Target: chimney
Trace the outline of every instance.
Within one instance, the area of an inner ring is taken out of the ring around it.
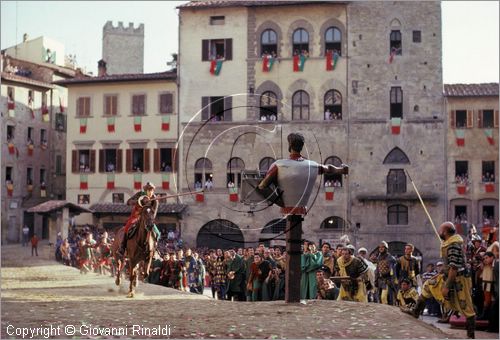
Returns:
[[[107,71],[106,62],[102,59],[98,61],[98,77],[102,77],[107,75]]]

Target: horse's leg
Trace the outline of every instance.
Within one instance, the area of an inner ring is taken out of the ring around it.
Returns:
[[[130,277],[129,292],[127,296],[129,298],[133,298],[135,294],[135,282],[137,274],[137,269],[135,265],[133,268],[131,266],[130,271]]]
[[[121,281],[121,272],[123,263],[122,260],[118,259],[117,258],[116,275],[115,283],[118,287],[120,285]]]

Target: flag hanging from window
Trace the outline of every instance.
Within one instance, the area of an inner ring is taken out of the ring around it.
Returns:
[[[229,188],[229,198],[230,202],[238,202],[238,188],[234,187],[233,188]]]
[[[81,134],[85,134],[87,130],[87,118],[80,118],[80,132]]]
[[[339,54],[336,52],[328,51],[326,54],[326,70],[329,71],[333,70],[335,69],[339,58]]]
[[[455,129],[456,141],[457,146],[464,146],[465,144],[465,130],[463,129]]]
[[[31,156],[33,155],[34,145],[32,144],[28,144],[28,148],[27,146],[28,151],[28,155]]]
[[[28,184],[27,186],[27,190],[30,194],[33,190],[33,185],[32,184]]]
[[[142,174],[138,173],[140,174],[134,174],[134,189],[139,190],[141,190],[142,186]]]
[[[7,181],[6,188],[7,186],[7,193],[9,197],[12,197],[13,196],[13,192],[14,188],[13,183],[11,181]]]
[[[45,122],[49,122],[50,120],[49,112],[48,108],[44,103],[42,106],[41,112],[42,110],[42,121]]]
[[[222,66],[223,60],[219,59],[217,60],[212,60],[211,62],[210,69],[210,73],[213,75],[218,76],[220,73]]]
[[[161,130],[164,131],[169,131],[170,127],[170,116],[166,115],[165,115],[163,116],[162,117],[162,121]]]
[[[494,145],[494,143],[493,130],[491,129],[485,129],[484,131],[486,135],[488,142],[490,145]]]
[[[115,132],[115,117],[108,117],[107,120],[107,129],[109,133]]]
[[[300,60],[298,55],[294,55],[293,58],[293,72],[299,72],[299,64]]]
[[[388,62],[391,63],[392,63],[397,52],[397,49],[393,47],[390,52],[390,54]]]
[[[115,187],[115,174],[113,173],[108,173],[107,176],[107,189],[114,189]]]
[[[87,190],[88,188],[88,175],[84,174],[80,174],[80,189],[83,190]]]
[[[490,193],[495,192],[495,183],[485,183],[485,192]]]
[[[331,201],[335,200],[334,199],[334,187],[325,187],[325,199]]]
[[[457,184],[457,193],[461,195],[465,195],[467,190],[467,186],[464,184]]]
[[[195,196],[196,203],[197,202],[204,202],[204,193],[202,190],[201,192],[197,192]]]
[[[167,173],[162,173],[162,189],[167,190],[169,190],[169,179],[170,175]]]
[[[15,154],[15,145],[11,142],[9,142],[8,145],[9,154],[13,154],[11,155]]]
[[[138,116],[134,117],[134,131],[137,132],[141,132],[142,128],[141,121],[142,123],[142,117]]]
[[[9,98],[8,101],[8,113],[9,117],[15,117],[15,104],[14,100],[13,100]]]
[[[270,72],[274,63],[275,59],[273,56],[269,55],[264,55],[262,65],[262,71],[265,72]]]
[[[300,56],[298,55],[294,55],[293,58],[293,71],[296,72],[302,72],[304,69],[305,63],[308,57],[306,55],[302,54]]]
[[[397,117],[393,117],[392,119],[391,117],[391,133],[397,135],[395,134],[400,134],[401,122],[401,118]]]

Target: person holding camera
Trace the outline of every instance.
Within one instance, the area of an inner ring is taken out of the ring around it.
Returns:
[[[322,253],[318,251],[314,242],[304,241],[304,251],[301,257],[301,267],[302,271],[301,280],[301,300],[311,299],[315,299],[317,295],[317,290],[316,271],[323,266],[323,257]]]

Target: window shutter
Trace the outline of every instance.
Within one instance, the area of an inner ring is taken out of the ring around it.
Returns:
[[[225,60],[232,60],[232,39],[225,39]]]
[[[105,155],[105,151],[106,150],[102,149],[100,150],[99,151],[99,172],[103,173],[104,171],[105,173],[105,158],[104,160]]]
[[[497,128],[499,127],[499,110],[495,110],[494,113],[494,127]]]
[[[78,150],[72,150],[72,172],[75,173],[79,172],[79,167],[78,154]]]
[[[483,117],[483,110],[478,110],[477,113],[477,121],[478,125],[477,126],[478,128],[482,128],[483,124],[482,125]]]
[[[202,97],[202,101],[201,105],[202,107],[202,111],[201,120],[204,121],[208,120],[209,119],[210,111],[210,107],[208,106],[210,102],[210,97]]]
[[[105,115],[110,115],[111,113],[111,98],[110,96],[106,96],[105,99]]]
[[[139,95],[139,114],[144,115],[146,113],[145,108],[145,101],[146,97],[145,95],[141,95],[140,97]]]
[[[165,102],[166,108],[166,113],[173,113],[173,95],[172,93],[169,93],[165,94],[165,98],[166,104]]]
[[[77,101],[77,116],[81,116],[83,113],[83,98],[78,98]]]
[[[123,166],[122,154],[122,150],[120,149],[116,149],[116,171],[117,173],[121,173],[123,170]]]
[[[132,172],[132,149],[127,149],[126,152],[126,172]]]
[[[232,121],[232,96],[228,96],[224,98],[224,121]]]
[[[137,114],[138,110],[137,100],[137,96],[132,96],[132,114],[135,115]]]
[[[456,111],[454,110],[453,109],[450,113],[450,128],[455,129],[456,127],[455,121],[456,115]]]
[[[473,126],[473,110],[467,110],[467,128],[472,128]]]
[[[96,151],[94,150],[90,150],[90,172],[95,173],[96,169]]]
[[[202,39],[202,61],[208,61],[209,59],[209,40],[204,39],[203,41]]]
[[[154,157],[153,164],[153,171],[155,172],[159,172],[160,170],[160,149],[156,148],[153,152],[153,159]]]
[[[86,97],[85,100],[85,114],[86,116],[90,116],[90,97]]]
[[[150,172],[150,154],[149,149],[144,149],[144,162],[143,166],[144,168],[144,172]]]

